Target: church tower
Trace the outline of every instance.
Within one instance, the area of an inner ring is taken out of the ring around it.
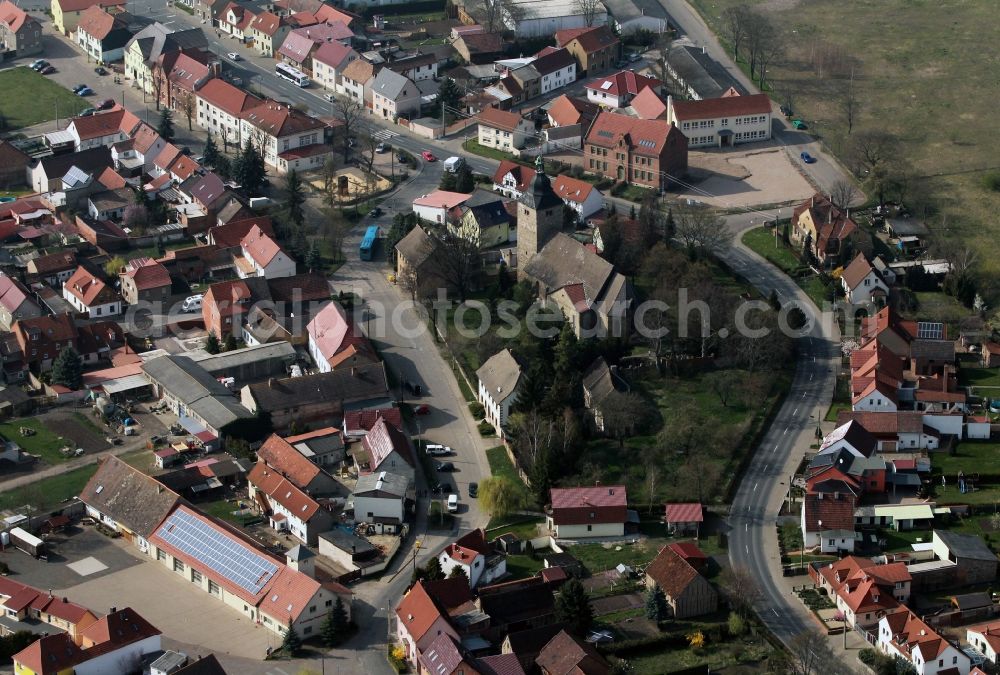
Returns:
[[[542,156],[536,157],[536,175],[518,199],[517,230],[517,255],[518,279],[524,279],[524,270],[528,263],[557,232],[561,231],[563,220],[563,202],[555,193],[548,178],[544,172]]]

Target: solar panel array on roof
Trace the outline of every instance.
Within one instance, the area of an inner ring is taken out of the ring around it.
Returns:
[[[159,536],[166,542],[186,554],[200,561],[217,573],[252,594],[257,595],[277,571],[278,565],[205,522],[182,510],[176,510],[158,530]]]
[[[926,339],[939,340],[943,339],[944,333],[943,323],[935,322],[918,322],[918,339]]]
[[[613,135],[610,131],[606,130],[598,130],[597,135],[604,137],[611,138],[614,136]]]

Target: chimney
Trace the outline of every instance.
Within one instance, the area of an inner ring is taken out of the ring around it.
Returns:
[[[356,376],[356,368],[352,366],[351,371],[351,375],[352,377]]]
[[[815,196],[812,196],[810,199],[810,207],[813,207],[815,204]]]
[[[48,596],[50,599],[54,597],[53,595],[53,591],[50,587],[50,589],[48,589]]]

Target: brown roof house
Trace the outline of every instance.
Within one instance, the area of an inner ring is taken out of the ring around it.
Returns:
[[[43,49],[41,24],[33,17],[9,0],[3,0],[0,4],[0,42],[6,46],[6,52],[13,57],[18,58],[41,53]]]
[[[674,618],[681,619],[709,614],[716,611],[718,604],[718,594],[712,586],[688,561],[672,548],[664,547],[646,569],[646,581],[648,588],[655,584],[662,589],[672,610]]]
[[[362,450],[354,455],[360,473],[379,473],[385,471],[407,478],[409,485],[413,484],[415,473],[415,453],[409,438],[403,432],[380,417],[373,427],[366,434],[362,440]]]
[[[585,171],[635,185],[664,190],[677,178],[686,174],[688,162],[688,140],[675,125],[663,120],[641,120],[606,110],[598,115],[587,134],[584,143]]]
[[[834,205],[827,196],[817,194],[799,205],[793,210],[790,237],[795,244],[805,247],[807,243],[819,263],[826,268],[831,269],[847,262],[847,257],[851,250],[850,242],[858,231],[857,225],[850,217],[849,210],[843,211]]]
[[[564,630],[560,630],[542,649],[536,658],[535,663],[543,675],[608,675],[611,671],[609,663],[604,659],[592,644],[586,643],[571,635]]]
[[[534,130],[533,123],[529,120],[523,118],[518,113],[500,110],[495,108],[486,108],[477,115],[478,124],[478,142],[484,146],[508,152],[524,147],[528,135],[532,134]]]
[[[90,318],[103,318],[120,314],[122,307],[122,299],[115,291],[102,280],[80,265],[76,271],[63,285],[63,297],[79,312]]]
[[[0,188],[7,189],[12,187],[21,186],[26,183],[26,171],[31,159],[28,155],[18,149],[9,142],[4,140],[0,140]]]
[[[884,303],[889,293],[889,289],[881,274],[876,270],[863,253],[859,252],[851,263],[843,270],[840,280],[849,302],[855,305],[861,305],[871,303]]]
[[[509,417],[511,407],[517,401],[518,385],[523,381],[522,368],[509,349],[505,349],[491,356],[476,372],[478,383],[478,397],[485,410],[485,418],[502,438],[504,434],[504,428]]]
[[[313,496],[325,496],[340,492],[337,481],[319,466],[308,459],[293,445],[292,441],[300,442],[309,440],[306,435],[283,438],[273,433],[257,451],[258,460],[263,462],[289,480],[293,485]]]
[[[440,277],[435,270],[434,253],[440,245],[437,239],[428,233],[420,226],[416,226],[396,244],[396,277],[398,282],[415,297],[421,297],[430,292],[432,288],[441,282]]]
[[[171,278],[166,268],[158,262],[149,258],[141,257],[129,261],[121,275],[121,292],[127,304],[136,304],[140,302],[165,302],[169,299],[171,290]]]
[[[23,319],[41,316],[41,310],[37,303],[32,300],[26,287],[20,281],[0,273],[0,328],[6,331],[11,330],[14,322]]]
[[[557,46],[564,47],[576,58],[579,71],[592,74],[613,68],[621,56],[621,43],[617,36],[605,25],[598,26],[584,27],[556,31],[555,38]]]
[[[322,506],[309,494],[290,481],[283,473],[268,466],[263,460],[259,460],[248,475],[249,496],[256,510],[268,517],[271,527],[278,532],[288,532],[307,545],[317,545],[319,533],[327,531],[335,524],[333,514]]]
[[[503,45],[502,36],[498,33],[484,33],[465,34],[459,37],[452,45],[466,63],[475,64],[484,64],[493,62],[503,54]]]

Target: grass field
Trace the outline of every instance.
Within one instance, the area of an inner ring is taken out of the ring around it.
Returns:
[[[976,472],[996,475],[1000,473],[1000,443],[984,441],[964,441],[958,444],[956,454],[952,456],[946,453],[931,453],[932,466],[946,476],[950,483],[954,480],[960,470],[970,473]]]
[[[718,35],[723,11],[732,6],[747,4],[763,11],[783,34],[784,55],[768,67],[772,95],[783,100],[789,91],[797,118],[801,117],[839,158],[846,158],[851,141],[841,101],[852,82],[860,108],[855,116],[853,134],[868,130],[886,130],[900,139],[900,157],[910,173],[906,199],[912,203],[930,203],[940,209],[929,218],[931,226],[942,224],[946,213],[949,234],[981,250],[980,263],[985,273],[1000,273],[1000,257],[989,255],[998,230],[993,214],[1000,210],[1000,193],[986,191],[981,185],[984,170],[1000,166],[1000,137],[993,133],[995,76],[993,68],[969,68],[995,50],[993,32],[983,28],[994,24],[996,5],[988,0],[846,0],[837,3],[794,0],[693,0],[693,4]]]
[[[90,106],[89,101],[75,95],[70,91],[26,67],[19,67],[0,73],[0,111],[6,119],[11,129],[15,129],[32,126],[48,120],[54,120],[58,117],[64,119],[73,115]]]
[[[470,153],[500,161],[509,160],[516,161],[515,157],[510,153],[481,145],[476,139],[468,139],[463,144],[463,149]]]
[[[65,446],[72,445],[72,441],[64,439],[55,434],[46,427],[39,418],[24,418],[0,423],[0,435],[18,444],[25,452],[40,456],[46,463],[53,464],[64,462],[67,458],[58,451]],[[36,433],[30,436],[21,436],[20,431],[21,426],[33,429]],[[94,425],[88,419],[89,424]]]
[[[960,385],[964,386],[968,385],[982,387],[1000,387],[1000,369],[994,368],[972,368],[963,366],[959,369],[958,376]],[[984,392],[984,395],[990,395],[990,392]]]
[[[820,279],[812,274],[805,277],[799,277],[793,273],[803,267],[797,253],[787,246],[779,239],[776,247],[773,229],[758,227],[745,232],[742,237],[743,244],[776,266],[791,277],[806,293],[821,310],[826,299],[826,288]]]

